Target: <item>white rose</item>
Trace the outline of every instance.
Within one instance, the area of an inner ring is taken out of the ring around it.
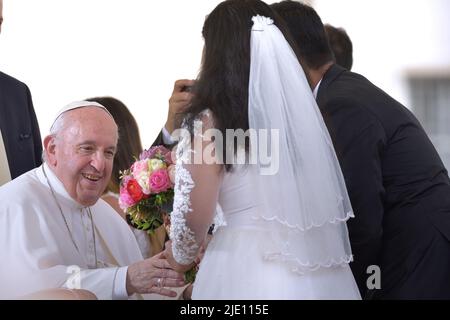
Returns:
[[[166,166],[164,162],[158,159],[151,159],[148,164],[150,173],[154,172],[154,171],[162,169],[166,169]]]

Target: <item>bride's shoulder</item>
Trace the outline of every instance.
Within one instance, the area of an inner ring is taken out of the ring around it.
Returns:
[[[186,129],[192,132],[197,135],[199,134],[203,134],[206,130],[215,128],[215,117],[213,113],[210,109],[205,109],[199,113],[194,115],[190,113],[183,121],[181,127],[182,129]]]
[[[213,119],[214,118],[214,114],[212,110],[208,108],[199,113],[198,118],[201,120],[209,120],[209,121]]]
[[[205,109],[197,115],[196,120],[199,124],[201,123],[204,129],[212,128],[214,127],[215,119],[213,112],[209,109]]]

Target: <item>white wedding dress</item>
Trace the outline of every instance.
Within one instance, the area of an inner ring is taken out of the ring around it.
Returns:
[[[236,299],[243,300],[287,299],[291,300],[306,299],[361,299],[360,294],[348,264],[352,258],[351,254],[345,254],[344,245],[340,234],[335,229],[344,226],[351,213],[343,219],[330,220],[319,226],[312,226],[306,231],[290,230],[277,221],[261,218],[269,214],[265,199],[276,196],[272,194],[261,194],[258,165],[235,165],[231,172],[227,172],[219,165],[197,164],[187,164],[183,162],[183,156],[180,151],[177,163],[174,208],[171,217],[172,224],[171,235],[175,259],[180,263],[189,265],[194,259],[200,244],[210,225],[214,223],[216,227],[200,266],[194,286],[192,298],[220,300]],[[301,251],[318,251],[312,254],[314,260],[297,262],[283,256],[290,246],[295,247]],[[208,111],[201,114],[201,120],[204,131],[213,126],[213,115]],[[337,252],[330,260],[319,252],[326,245],[326,252]],[[180,143],[178,150],[184,149],[184,154],[195,154],[191,148],[183,148]],[[281,198],[275,201],[281,204],[290,200]],[[197,132],[196,137],[205,137]],[[203,153],[208,143],[204,142]],[[217,203],[222,210],[216,210]],[[297,243],[290,243],[293,239]]]
[[[291,270],[290,265],[280,260],[271,260],[266,253],[278,250],[274,245],[283,234],[276,234],[285,231],[276,226],[276,222],[259,221],[252,218],[264,209],[259,196],[254,193],[257,188],[252,182],[252,176],[257,174],[255,166],[238,166],[234,172],[225,174],[219,193],[219,203],[223,210],[226,226],[220,226],[215,232],[202,261],[201,266],[194,285],[193,299],[360,299],[360,295],[347,261],[329,266],[322,267],[315,271],[308,272],[302,275]]]
[[[194,126],[194,138],[185,130],[181,130],[177,152],[174,206],[171,218],[172,253],[179,264],[188,265],[194,261],[212,223],[220,224],[207,248],[194,284],[192,299],[361,299],[360,294],[348,264],[352,258],[346,223],[353,214],[341,170],[328,133],[303,71],[295,55],[279,30],[269,18],[255,16],[252,30],[248,112],[250,129],[262,133],[276,128],[276,135],[265,140],[260,136],[250,141],[250,151],[255,144],[278,148],[270,162],[276,170],[268,170],[263,156],[258,157],[255,164],[235,164],[232,171],[226,172],[223,166],[209,161],[199,161],[200,157],[214,153],[214,149],[221,141],[221,137],[209,129],[214,128],[214,115],[207,110],[200,115]],[[217,202],[222,207],[223,219],[215,215]]]

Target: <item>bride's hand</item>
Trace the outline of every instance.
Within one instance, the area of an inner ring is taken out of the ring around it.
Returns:
[[[189,270],[197,264],[194,262],[188,265],[184,265],[177,263],[173,256],[172,247],[172,241],[170,240],[165,243],[165,248],[164,255],[170,265],[173,269],[174,270],[180,273],[183,273]]]

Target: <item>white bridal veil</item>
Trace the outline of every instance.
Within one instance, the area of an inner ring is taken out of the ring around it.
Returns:
[[[257,132],[276,130],[280,135],[268,139],[269,146],[277,144],[279,152],[277,157],[272,156],[273,161],[279,160],[278,164],[270,163],[273,167],[278,168],[277,172],[268,172],[267,164],[258,158],[259,174],[255,177],[258,188],[255,194],[264,204],[264,209],[254,218],[265,220],[281,230],[277,246],[279,252],[267,252],[266,259],[279,259],[289,263],[292,270],[300,273],[350,262],[352,258],[346,223],[353,214],[342,173],[330,137],[303,70],[294,52],[276,25],[267,17],[257,16],[252,19],[254,24],[251,33],[251,59],[249,89],[249,127]],[[259,144],[264,141],[263,135],[259,134],[258,139]]]

